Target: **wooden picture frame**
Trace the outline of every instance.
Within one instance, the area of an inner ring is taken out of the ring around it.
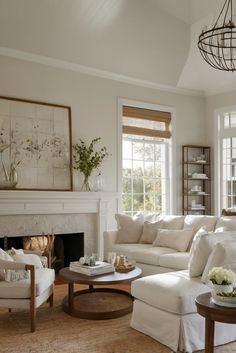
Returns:
[[[72,149],[71,126],[71,108],[68,106],[24,99],[0,96],[0,190],[31,190],[54,191],[73,191],[72,166]]]

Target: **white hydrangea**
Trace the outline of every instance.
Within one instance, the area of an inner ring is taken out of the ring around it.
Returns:
[[[231,270],[225,269],[222,267],[214,267],[209,271],[208,275],[208,279],[214,284],[224,285],[233,284],[235,281],[236,277],[235,273]]]

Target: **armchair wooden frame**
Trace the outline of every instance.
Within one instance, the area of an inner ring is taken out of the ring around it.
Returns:
[[[35,332],[36,328],[36,306],[37,308],[36,301],[36,293],[35,272],[35,267],[34,265],[26,264],[15,262],[1,260],[0,263],[0,268],[7,270],[17,270],[21,269],[24,270],[28,270],[30,273],[30,298],[25,298],[26,300],[30,300],[30,324],[31,332]],[[50,307],[54,306],[53,305],[53,290],[51,290],[51,292],[50,296],[46,299],[49,303]],[[9,301],[9,305],[8,310],[10,313],[12,310],[10,302],[11,302],[11,298],[5,298],[10,300]],[[0,308],[1,306],[1,299],[4,299],[0,297]],[[25,299],[19,299],[21,301]],[[15,304],[14,307],[16,307]]]

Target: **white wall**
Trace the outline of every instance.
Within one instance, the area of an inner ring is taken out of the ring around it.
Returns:
[[[117,191],[117,146],[121,149],[121,141],[117,141],[117,129],[118,101],[119,97],[151,103],[176,107],[176,133],[177,151],[175,163],[177,170],[177,212],[181,214],[181,144],[206,144],[205,113],[205,103],[204,98],[183,95],[156,90],[100,78],[24,61],[4,57],[0,57],[0,95],[10,96],[68,105],[72,107],[72,127],[73,143],[79,138],[87,140],[100,136],[103,144],[107,146],[108,150],[112,155],[104,164],[103,172],[107,191]],[[74,172],[74,187],[78,190],[78,174]]]

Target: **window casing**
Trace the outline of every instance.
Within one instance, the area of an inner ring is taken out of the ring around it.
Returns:
[[[218,182],[220,192],[218,196],[219,210],[219,214],[222,209],[236,209],[236,110],[232,110],[227,112],[221,113],[219,117],[218,130],[218,145],[219,159],[218,157],[219,166],[218,171],[220,175]]]
[[[169,151],[170,139],[171,135],[170,128],[170,113],[151,111],[138,109],[140,115],[137,119],[137,109],[130,106],[131,110],[123,110],[123,130],[122,183],[122,208],[123,212],[129,215],[133,215],[141,211],[150,211],[159,212],[163,214],[169,213],[170,207],[170,194]],[[144,117],[147,111],[150,113],[148,117]]]

